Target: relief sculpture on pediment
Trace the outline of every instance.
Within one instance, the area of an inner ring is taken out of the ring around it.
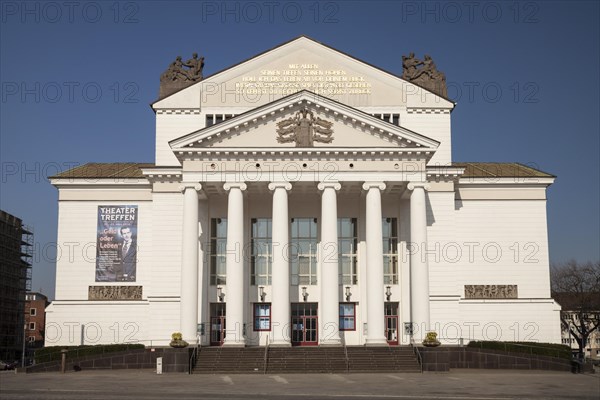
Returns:
[[[313,112],[307,108],[303,108],[297,112],[294,116],[277,123],[277,139],[278,143],[295,143],[297,147],[314,147],[314,142],[329,143],[333,142],[333,123],[315,116]]]

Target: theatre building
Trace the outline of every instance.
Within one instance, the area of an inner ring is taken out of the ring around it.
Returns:
[[[160,98],[151,105],[156,119],[155,163],[87,164],[54,176],[50,181],[59,191],[58,243],[64,254],[57,260],[56,299],[47,310],[46,345],[63,345],[135,342],[167,346],[173,332],[181,332],[185,341],[203,346],[398,345],[421,342],[427,331],[436,331],[443,344],[473,339],[560,342],[559,306],[550,297],[546,204],[546,190],[556,177],[526,165],[452,161],[451,117],[455,104],[447,98],[444,77],[428,55],[421,60],[412,54],[398,60],[397,75],[302,36],[207,77],[202,75],[204,58],[176,59],[160,78]]]

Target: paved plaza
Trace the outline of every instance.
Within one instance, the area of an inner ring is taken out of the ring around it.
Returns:
[[[15,374],[12,370],[0,373],[0,399],[115,399],[296,399],[483,399],[487,400],[522,399],[600,399],[600,374],[573,374],[564,372],[459,370],[445,373],[405,374],[382,373],[378,374],[341,374],[217,375],[157,374],[148,370],[123,370],[119,371],[88,371],[61,373]]]

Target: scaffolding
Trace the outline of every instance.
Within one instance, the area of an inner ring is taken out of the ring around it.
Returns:
[[[7,361],[12,361],[20,359],[24,337],[24,311],[26,292],[31,289],[31,270],[33,259],[33,230],[22,223],[21,219],[0,210],[0,359]]]

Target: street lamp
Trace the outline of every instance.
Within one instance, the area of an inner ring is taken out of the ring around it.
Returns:
[[[261,302],[265,302],[266,294],[264,291],[264,286],[260,286],[259,289]]]
[[[307,287],[305,286],[303,287],[302,288],[302,294],[304,302],[306,302],[309,295],[307,292]]]
[[[219,302],[223,302],[225,297],[225,293],[223,293],[222,287],[218,286],[217,289],[217,296],[219,300]]]

